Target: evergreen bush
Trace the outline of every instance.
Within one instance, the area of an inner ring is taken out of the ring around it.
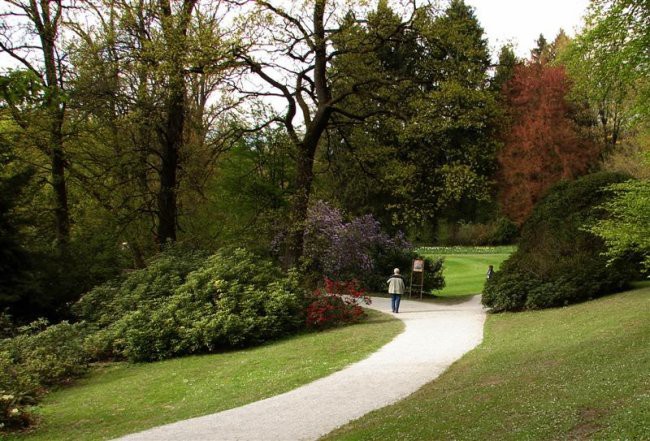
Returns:
[[[152,361],[183,355],[256,344],[296,330],[302,325],[303,296],[295,273],[285,274],[271,262],[242,249],[231,251],[221,251],[207,258],[199,253],[172,253],[161,256],[147,268],[133,272],[120,283],[111,283],[95,289],[82,299],[75,309],[83,319],[90,321],[96,329],[86,341],[86,349],[96,358],[127,358],[134,361]]]
[[[28,427],[32,419],[30,407],[41,399],[48,387],[64,384],[84,374],[88,368],[88,360],[82,344],[86,331],[82,324],[71,324],[64,322],[51,326],[44,320],[39,320],[19,329],[17,336],[0,341],[0,430]]]
[[[606,189],[611,184],[624,181],[626,176],[619,174],[602,172],[586,176],[571,182],[563,182],[553,187],[547,195],[535,208],[532,214],[523,226],[518,249],[502,266],[495,276],[486,283],[483,295],[483,303],[494,311],[534,309],[566,305],[625,289],[629,280],[635,277],[637,265],[633,258],[622,258],[608,264],[608,259],[604,256],[605,246],[601,239],[586,230],[584,226],[605,215],[600,207],[608,196]]]

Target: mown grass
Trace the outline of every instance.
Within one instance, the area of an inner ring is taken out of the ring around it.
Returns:
[[[53,392],[45,400],[39,410],[40,422],[31,433],[7,435],[6,440],[95,440],[108,439],[171,422],[232,408],[282,393],[329,374],[365,357],[389,341],[403,329],[403,323],[387,315],[368,310],[369,318],[362,323],[322,332],[305,334],[251,349],[219,354],[188,357],[146,364],[112,363],[96,367],[89,376],[70,387]]]
[[[646,283],[636,290],[565,308],[531,312],[490,315],[486,325],[484,342],[454,365],[438,379],[401,402],[374,412],[330,434],[326,439],[347,440],[430,440],[447,439],[466,440],[489,439],[510,440],[611,439],[650,440],[650,284]]]
[[[425,256],[444,258],[443,274],[445,278],[446,286],[440,292],[435,292],[436,296],[451,297],[462,296],[481,293],[485,282],[488,265],[494,265],[495,272],[499,268],[502,262],[508,258],[515,248],[510,246],[502,247],[422,247],[418,249],[419,253]]]

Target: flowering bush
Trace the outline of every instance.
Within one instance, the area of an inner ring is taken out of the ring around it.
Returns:
[[[358,280],[342,281],[337,281],[324,277],[324,287],[314,290],[309,300],[309,303],[306,309],[306,322],[308,327],[322,329],[340,324],[352,323],[358,321],[365,314],[360,304],[361,303],[368,305],[371,303],[371,299],[359,285]]]
[[[27,410],[29,405],[35,404],[40,393],[40,387],[36,379],[13,361],[8,352],[3,352],[0,352],[0,433],[7,430],[26,428],[31,422],[31,415]]]
[[[365,286],[376,289],[373,276],[378,275],[382,281],[386,274],[390,274],[397,262],[406,261],[410,262],[411,245],[401,233],[393,237],[382,231],[380,223],[370,215],[361,216],[345,222],[340,211],[322,201],[318,201],[310,207],[306,224],[304,240],[304,257],[307,271],[339,280],[358,279]]]

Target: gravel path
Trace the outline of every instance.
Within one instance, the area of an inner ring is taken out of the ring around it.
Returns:
[[[398,317],[406,323],[404,332],[371,356],[340,371],[286,393],[240,407],[214,414],[178,422],[123,437],[121,440],[179,441],[220,440],[260,440],[314,440],[338,427],[371,411],[393,403],[409,395],[438,376],[456,360],[481,342],[485,317],[479,295],[468,299],[425,302],[402,300]],[[373,298],[372,308],[390,313],[390,299]]]

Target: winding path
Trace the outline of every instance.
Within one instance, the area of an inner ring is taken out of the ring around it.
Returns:
[[[340,371],[283,394],[218,413],[181,421],[123,437],[125,441],[146,440],[150,441],[249,440],[261,441],[274,440],[314,440],[338,427],[371,411],[393,403],[409,395],[438,376],[455,361],[482,341],[485,315],[478,295],[470,298],[424,302],[403,300],[397,317],[405,323],[405,331],[371,356]],[[373,298],[373,308],[383,312],[390,312],[390,299]]]

